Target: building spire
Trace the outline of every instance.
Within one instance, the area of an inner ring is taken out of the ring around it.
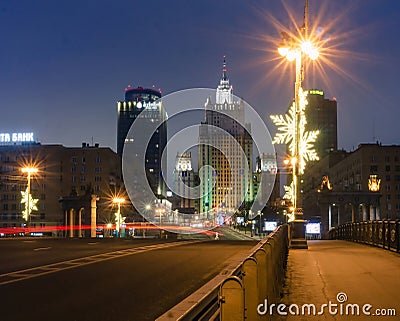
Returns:
[[[223,62],[222,75],[222,80],[226,81],[227,80],[226,71],[227,73],[226,62],[226,57],[224,54],[223,58]]]
[[[233,102],[232,87],[229,82],[227,75],[226,61],[226,57],[224,54],[223,58],[222,79],[221,77],[220,83],[217,89],[216,98],[217,105],[218,104],[229,103],[229,104]]]

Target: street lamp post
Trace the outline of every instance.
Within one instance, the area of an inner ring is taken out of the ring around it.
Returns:
[[[117,237],[120,237],[120,233],[121,217],[121,203],[124,203],[126,199],[118,197],[114,197],[113,199],[113,203],[116,204],[117,204],[118,207],[116,215],[116,225]]]
[[[160,235],[160,240],[162,237],[162,227],[161,229],[162,223],[162,216],[165,212],[165,209],[161,207],[158,207],[156,210],[156,211],[159,215],[159,219]]]
[[[307,92],[303,91],[302,84],[304,77],[304,70],[303,66],[304,58],[309,57],[312,61],[318,58],[319,52],[312,42],[308,32],[308,0],[305,0],[304,23],[301,28],[296,28],[298,32],[295,36],[290,36],[287,32],[282,32],[282,43],[278,50],[279,54],[284,57],[289,61],[295,61],[296,65],[295,94],[295,99],[286,115],[271,115],[271,120],[278,126],[278,133],[274,136],[273,144],[288,144],[289,150],[291,155],[290,162],[292,166],[292,181],[291,186],[285,187],[286,192],[292,201],[293,209],[288,221],[293,223],[291,229],[291,245],[295,244],[296,248],[307,248],[307,243],[305,239],[305,234],[301,200],[299,197],[299,178],[304,172],[307,161],[319,159],[314,147],[314,143],[319,135],[319,131],[306,131],[306,122],[305,110],[307,103]],[[294,243],[293,239],[297,239]]]
[[[38,171],[38,169],[34,167],[23,167],[21,170],[22,172],[27,174],[27,189],[26,204],[25,219],[27,223],[28,229],[30,228],[30,224],[31,204],[31,175],[37,173]]]
[[[306,94],[302,88],[302,82],[304,79],[304,69],[303,65],[304,57],[308,57],[312,60],[316,60],[319,55],[318,49],[311,42],[308,35],[308,0],[305,1],[304,24],[299,30],[299,36],[295,38],[290,36],[286,32],[282,32],[282,43],[278,50],[279,54],[284,57],[289,61],[295,60],[295,72],[296,70],[294,109],[291,133],[292,146],[291,150],[292,156],[290,160],[292,167],[292,201],[294,210],[292,215],[295,219],[295,215],[301,213],[301,204],[299,201],[299,176],[303,173],[306,160],[306,153],[310,153],[308,150],[304,150],[302,142],[305,138],[305,126],[306,122],[305,115],[305,107],[307,103]],[[319,156],[315,155],[314,159],[317,160]],[[318,133],[316,131],[315,136],[314,141]],[[313,158],[309,156],[307,158]]]

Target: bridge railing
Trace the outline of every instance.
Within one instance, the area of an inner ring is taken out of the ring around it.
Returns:
[[[266,300],[270,303],[277,303],[280,297],[284,281],[289,248],[288,225],[282,225],[260,242],[246,259],[231,265],[230,272],[217,276],[182,302],[158,318],[156,321],[177,320],[183,321],[192,320],[230,321],[235,320],[261,320],[257,307]]]
[[[329,235],[330,239],[338,239],[350,241],[367,244],[383,248],[400,253],[400,220],[379,220],[377,221],[368,221],[349,223],[333,228],[329,231]]]

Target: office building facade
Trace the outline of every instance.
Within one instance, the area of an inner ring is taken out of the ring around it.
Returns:
[[[383,145],[377,144],[361,144],[354,152],[338,151],[329,155],[307,171],[304,184],[304,201],[305,213],[314,216],[320,216],[327,221],[327,208],[333,217],[329,222],[324,222],[327,228],[348,222],[357,221],[365,221],[379,219],[400,219],[400,145]],[[370,186],[375,182],[375,189]],[[329,180],[329,188],[327,188],[327,180]]]
[[[314,144],[316,152],[320,159],[326,156],[332,151],[336,151],[338,146],[337,131],[337,103],[336,99],[331,100],[325,98],[323,90],[311,89],[313,90],[308,90],[308,94],[307,98],[308,102],[305,112],[307,122],[306,127],[306,131],[319,130],[318,138]]]
[[[65,196],[76,195],[95,194],[99,197],[97,214],[99,223],[104,223],[113,217],[113,209],[110,205],[112,196],[123,190],[121,178],[120,159],[117,154],[110,149],[84,143],[81,148],[67,147],[60,145],[43,145],[37,144],[0,146],[0,227],[6,228],[23,226],[24,222],[22,215],[25,205],[21,203],[21,192],[27,189],[27,175],[20,170],[26,166],[34,166],[39,171],[31,176],[31,194],[33,199],[38,199],[37,206],[38,210],[31,213],[30,227],[64,226],[66,222],[60,199]]]
[[[252,166],[252,155],[253,149],[250,125],[245,128],[239,124],[244,124],[244,105],[242,101],[234,99],[231,86],[227,75],[226,64],[224,60],[221,80],[216,92],[215,103],[211,102],[210,97],[205,104],[205,121],[200,125],[199,134],[199,177],[203,185],[200,197],[199,211],[207,218],[218,216],[229,216],[245,201],[253,201]],[[224,133],[214,130],[212,126],[220,128]],[[226,157],[222,151],[225,151]]]
[[[157,195],[165,195],[165,186],[162,173],[161,158],[167,142],[167,133],[166,114],[162,107],[161,103],[156,101],[161,98],[161,92],[151,89],[139,87],[135,88],[128,86],[125,90],[125,101],[117,101],[118,113],[117,136],[117,154],[122,157],[124,145],[126,141],[133,141],[135,137],[127,137],[130,129],[136,119],[140,119],[140,126],[146,126],[146,123],[163,122],[152,136],[146,149],[145,162],[146,175],[153,191]]]

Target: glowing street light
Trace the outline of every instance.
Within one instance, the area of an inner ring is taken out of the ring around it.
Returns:
[[[115,197],[113,199],[113,203],[118,205],[118,209],[116,214],[115,212],[116,221],[116,225],[117,237],[120,237],[120,227],[123,222],[124,224],[125,218],[126,217],[122,217],[121,214],[121,204],[125,202],[125,198]]]
[[[165,208],[161,207],[159,207],[155,209],[155,211],[159,216],[160,233],[160,238],[162,238],[162,231],[161,227],[162,223],[162,216],[166,213]]]
[[[303,91],[302,84],[304,77],[303,59],[308,56],[311,60],[317,59],[319,55],[319,51],[310,40],[308,36],[308,0],[306,0],[305,5],[304,25],[300,28],[298,28],[299,32],[298,38],[289,36],[286,32],[282,32],[282,42],[278,50],[279,54],[284,57],[289,61],[295,61],[296,69],[295,92],[295,97],[294,102],[286,115],[271,115],[271,119],[278,127],[278,131],[273,140],[273,144],[289,144],[289,150],[291,154],[291,158],[284,164],[292,164],[292,183],[291,189],[293,209],[291,218],[294,219],[294,213],[302,210],[296,211],[299,207],[298,196],[298,177],[304,173],[305,166],[308,161],[319,159],[313,144],[316,141],[319,131],[305,131],[306,122],[305,109],[308,103],[307,98],[307,92]]]
[[[32,199],[31,192],[31,175],[37,173],[38,169],[34,167],[30,167],[28,166],[21,169],[22,173],[26,173],[27,175],[27,187],[26,192],[21,192],[22,196],[22,203],[25,203],[25,211],[22,212],[24,220],[27,222],[28,228],[30,227],[30,215],[32,211],[33,210],[37,210],[36,203],[37,205],[38,200],[36,199]]]

